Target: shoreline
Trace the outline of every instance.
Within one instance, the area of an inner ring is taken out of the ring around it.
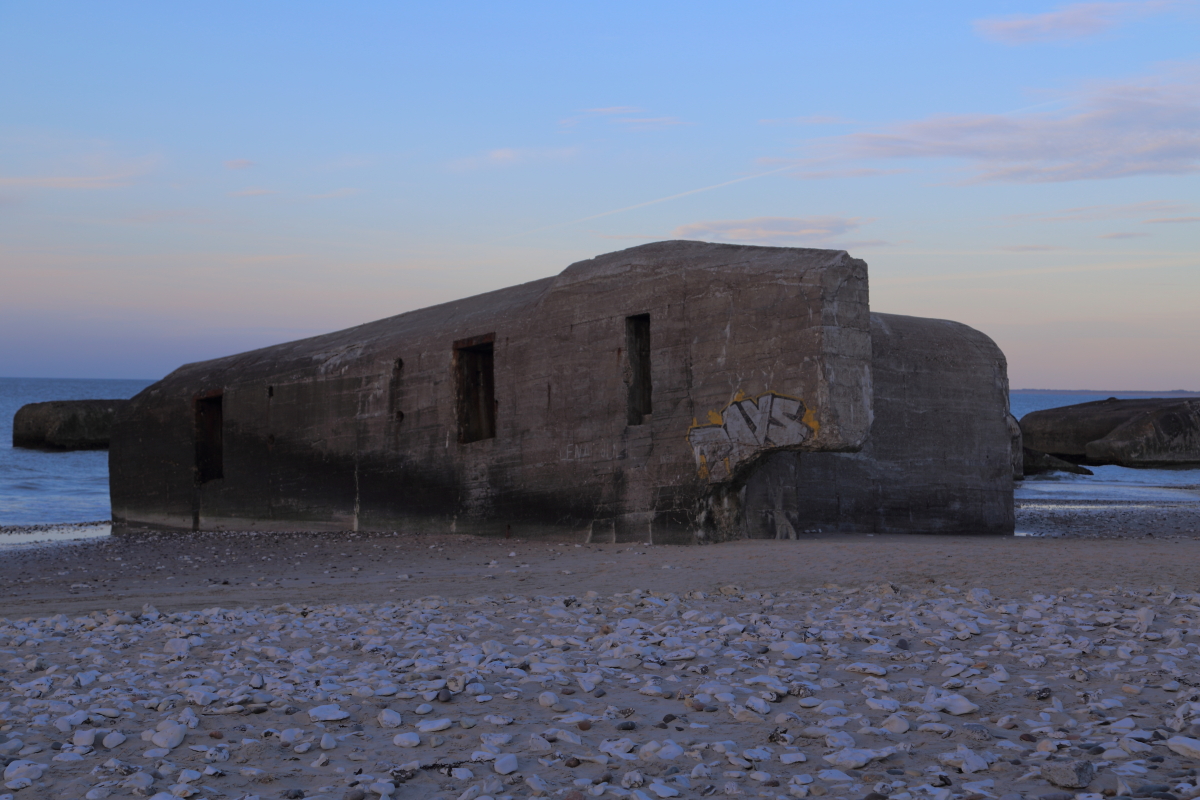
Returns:
[[[1058,496],[1018,498],[1015,503],[1017,537],[1086,538],[1200,537],[1200,501],[1113,499]],[[103,528],[117,531],[114,536],[133,534],[165,536],[207,533],[248,537],[268,535],[268,531],[196,531],[118,526],[108,519],[99,521],[21,525],[0,525],[0,555],[15,542],[6,542],[5,537],[46,535],[45,544],[62,544],[96,538],[95,530]],[[835,534],[801,535],[801,541],[824,537],[877,535],[883,537],[940,535],[952,537],[971,538],[971,534]],[[280,535],[321,535],[338,536],[356,533],[351,531],[318,531],[276,531]],[[545,539],[539,541],[576,543],[576,539],[565,531],[561,539]],[[387,536],[403,532],[387,531],[362,531],[363,535]],[[1178,486],[1170,489],[1193,490],[1200,486]],[[493,537],[467,536],[482,541],[492,541]],[[20,544],[37,543],[28,539]],[[688,548],[692,545],[669,545]]]
[[[450,534],[299,533],[127,532],[50,546],[12,547],[0,559],[0,601],[8,618],[156,605],[161,608],[186,609],[216,605],[259,606],[300,601],[314,604],[413,599],[432,594],[570,594],[587,588],[609,594],[639,587],[661,591],[713,591],[726,584],[769,590],[838,583],[865,585],[887,580],[898,584],[966,583],[1005,593],[1052,590],[1065,586],[1125,586],[1170,584],[1191,588],[1198,583],[1194,563],[1200,563],[1200,536],[1175,534],[1161,527],[1142,527],[1120,535],[988,536],[829,534],[810,536],[801,541],[747,540],[702,546],[603,544],[493,539]]]

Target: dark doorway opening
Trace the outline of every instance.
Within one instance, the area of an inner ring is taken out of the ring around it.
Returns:
[[[460,443],[468,443],[495,437],[496,421],[496,406],[494,388],[494,333],[454,343],[455,363],[457,381],[457,405]]]
[[[649,314],[626,317],[626,346],[629,362],[630,374],[628,386],[627,421],[629,425],[640,425],[652,412],[652,392],[650,350],[650,318]]]
[[[198,482],[202,483],[223,478],[223,395],[217,394],[212,396],[197,398],[195,405],[195,461]]]

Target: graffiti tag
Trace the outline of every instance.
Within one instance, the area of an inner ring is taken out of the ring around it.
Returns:
[[[754,398],[744,397],[736,400],[719,413],[709,412],[710,425],[693,425],[687,437],[695,456],[700,477],[714,483],[730,480],[739,465],[767,449],[784,448],[802,444],[814,433],[818,425],[802,400],[768,391]]]

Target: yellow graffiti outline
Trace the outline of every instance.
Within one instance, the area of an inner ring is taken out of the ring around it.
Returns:
[[[724,424],[724,413],[733,405],[751,398],[742,391],[738,390],[731,401],[718,412],[711,410],[706,413],[709,423],[701,424],[694,418],[685,435],[685,439],[689,438],[691,430],[702,427],[718,427]],[[815,415],[815,410],[801,397],[785,394],[772,390],[768,390],[752,397],[756,405],[761,398],[768,395],[794,400],[803,404],[806,410],[801,421],[812,430],[814,434],[818,433],[821,426]]]
[[[719,427],[724,426],[724,414],[733,405],[751,398],[739,389],[732,400],[718,412],[711,410],[706,413],[709,422],[703,425],[699,424],[695,416],[684,437],[691,448],[690,437],[691,431],[696,428]],[[821,426],[815,415],[815,410],[801,397],[784,394],[773,390],[767,390],[753,397],[756,406],[762,397],[769,395],[797,401],[805,407],[805,413],[801,418],[801,422],[811,429],[814,435],[818,433]],[[700,479],[707,480],[711,471],[708,465],[706,457],[701,452],[699,456],[700,462],[697,471]],[[726,457],[725,462],[726,470],[731,472],[731,466]]]

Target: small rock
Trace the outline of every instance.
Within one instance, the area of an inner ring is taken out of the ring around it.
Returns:
[[[449,728],[453,725],[453,721],[448,718],[441,718],[439,719],[431,719],[421,720],[418,724],[417,728],[420,733],[431,733],[445,730]]]
[[[1095,776],[1095,768],[1092,762],[1084,760],[1074,760],[1070,761],[1060,761],[1046,762],[1041,765],[1041,776],[1054,785],[1064,788],[1085,788],[1091,783]]]
[[[377,717],[377,721],[382,728],[396,728],[402,726],[402,716],[396,711],[389,709],[382,709]]]
[[[314,721],[336,721],[348,718],[350,716],[349,712],[343,710],[336,704],[329,704],[311,708],[308,713],[310,718]]]
[[[1168,748],[1177,754],[1193,760],[1200,760],[1200,739],[1179,736],[1168,738],[1166,743]]]

